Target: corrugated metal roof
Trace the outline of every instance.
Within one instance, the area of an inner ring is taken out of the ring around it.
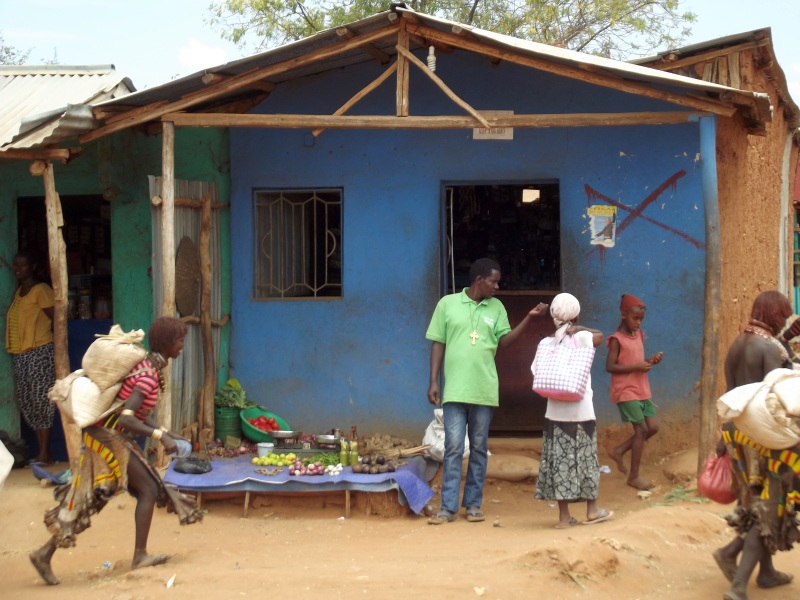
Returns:
[[[82,66],[52,65],[0,65],[0,144],[0,151],[12,148],[29,148],[45,145],[72,138],[97,126],[90,109],[86,106],[129,94],[136,90],[130,80],[116,72],[114,65]]]
[[[520,39],[483,30],[459,23],[398,7],[349,24],[345,27],[351,34],[363,35],[385,27],[400,14],[411,21],[407,26],[413,42],[416,34],[415,26],[446,33],[457,32],[473,40],[494,48],[507,50],[544,61],[590,72],[597,72],[630,81],[635,81],[697,92],[703,92],[754,100],[763,114],[769,114],[769,98],[764,94],[741,90],[632,64]],[[104,106],[125,107],[142,107],[154,103],[171,102],[208,88],[210,84],[202,80],[211,75],[230,77],[282,63],[332,46],[342,41],[343,27],[327,30],[298,41],[235,61],[202,70],[188,76],[146,89],[121,99],[108,102]],[[375,61],[374,57],[360,47],[352,50],[268,77],[266,81],[276,84],[292,79],[321,73],[359,63]],[[396,55],[396,39],[390,36],[375,41],[369,45],[389,58]],[[208,103],[198,102],[192,109],[202,108]],[[424,32],[417,35],[417,39],[426,37]]]

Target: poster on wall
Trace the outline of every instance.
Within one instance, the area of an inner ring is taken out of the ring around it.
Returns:
[[[588,208],[588,214],[590,221],[590,229],[591,237],[590,244],[595,245],[602,245],[606,247],[614,247],[616,234],[617,207],[606,205],[593,205]]]

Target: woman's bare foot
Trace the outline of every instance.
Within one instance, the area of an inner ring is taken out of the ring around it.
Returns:
[[[135,569],[159,565],[166,563],[171,557],[171,555],[165,554],[161,554],[151,555],[145,553],[141,554],[137,554],[132,561],[132,569]]]
[[[717,549],[712,555],[723,574],[729,582],[733,582],[737,568],[736,560],[729,557],[724,554],[721,549]]]
[[[623,460],[623,456],[618,449],[614,448],[608,451],[609,457],[615,462],[619,471],[624,474],[628,474],[628,471],[624,464]]]
[[[653,483],[641,477],[638,476],[632,479],[629,478],[627,482],[628,485],[642,491],[650,490],[656,486]]]
[[[723,600],[749,600],[745,590],[739,590],[735,588],[731,588],[723,594]]]
[[[46,547],[41,549],[34,551],[29,554],[30,561],[42,579],[49,585],[57,585],[61,582],[56,577],[52,571],[50,561],[51,555],[46,551]]]
[[[771,573],[764,573],[760,572],[756,580],[757,585],[761,588],[765,588],[766,589],[788,584],[793,581],[793,575],[791,574],[778,571],[774,571]]]

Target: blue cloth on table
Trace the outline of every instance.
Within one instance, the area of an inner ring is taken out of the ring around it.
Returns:
[[[203,492],[248,491],[254,492],[275,491],[325,491],[348,490],[375,492],[397,489],[413,511],[419,514],[434,494],[425,478],[426,467],[424,458],[416,457],[408,458],[408,464],[398,467],[395,472],[371,475],[353,473],[351,467],[345,467],[339,476],[322,475],[318,476],[289,476],[287,466],[277,475],[265,475],[256,471],[259,467],[252,463],[252,456],[246,455],[230,459],[212,459],[212,471],[199,475],[182,474],[174,470],[174,461],[169,466],[164,478],[165,483],[172,484],[182,490]]]

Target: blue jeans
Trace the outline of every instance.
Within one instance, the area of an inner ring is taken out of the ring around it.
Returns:
[[[465,440],[468,434],[470,449],[462,506],[467,507],[481,507],[487,465],[489,428],[495,407],[453,402],[448,402],[443,404],[443,413],[445,437],[445,448],[443,468],[443,478],[441,495],[442,501],[442,510],[452,514],[459,513],[459,496]]]

